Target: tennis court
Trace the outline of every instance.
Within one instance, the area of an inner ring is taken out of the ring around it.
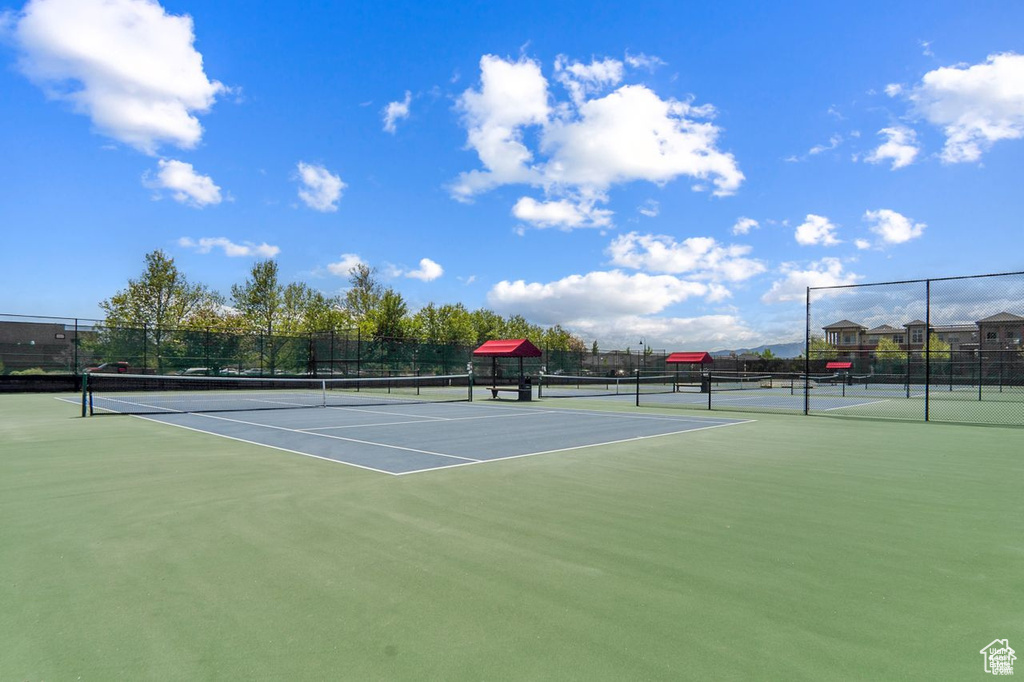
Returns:
[[[272,410],[163,414],[138,417],[169,425],[390,474],[406,474],[663,436],[682,435],[690,431],[742,424],[749,420],[651,415],[604,414],[590,411],[562,410],[469,403],[434,404],[367,407],[332,407],[304,410]]]
[[[516,402],[483,398],[437,402],[393,384],[391,394],[360,384],[363,404],[299,409],[230,409],[189,413],[136,391],[127,394],[139,416],[81,417],[80,395],[0,395],[0,524],[1,679],[682,679],[960,679],[982,674],[978,650],[995,637],[1019,637],[1022,602],[1019,495],[1024,478],[1017,428],[759,414],[755,422],[728,410],[706,414],[631,405],[630,396]],[[324,403],[323,388],[274,400]],[[459,386],[440,386],[435,398],[462,393]],[[203,398],[225,409],[220,389]]]

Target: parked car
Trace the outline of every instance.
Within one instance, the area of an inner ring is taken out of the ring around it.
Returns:
[[[88,367],[83,370],[87,373],[119,373],[124,374],[129,373],[129,364],[125,361],[118,361],[116,362],[106,362],[94,367]]]
[[[206,376],[211,374],[211,369],[204,367],[195,367],[191,368],[187,368],[179,373],[183,376]]]

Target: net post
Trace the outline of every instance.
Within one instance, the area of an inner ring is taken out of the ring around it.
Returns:
[[[88,404],[88,372],[82,372],[81,376],[82,390],[81,411],[81,415],[83,418],[87,416]]]
[[[321,385],[322,406],[325,407],[327,406],[326,382],[327,383],[326,379],[321,379],[320,383]]]
[[[471,402],[473,401],[473,391],[474,381],[473,366],[472,361],[467,363],[468,387],[468,401]]]
[[[640,370],[639,367],[636,371],[635,394],[635,404],[638,408],[640,405]]]

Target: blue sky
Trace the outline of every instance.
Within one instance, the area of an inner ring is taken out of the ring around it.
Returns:
[[[0,313],[99,317],[98,303],[142,271],[144,253],[163,248],[190,278],[227,294],[258,258],[274,257],[285,280],[301,280],[330,294],[343,292],[352,263],[369,264],[416,309],[429,302],[485,307],[547,326],[558,322],[605,348],[647,345],[665,349],[738,347],[802,339],[804,287],[1023,270],[1020,171],[1024,164],[1024,6],[1020,3],[650,3],[360,3],[182,2],[40,0],[4,7],[0,28]]]

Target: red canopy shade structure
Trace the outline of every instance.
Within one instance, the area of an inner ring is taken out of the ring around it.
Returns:
[[[536,346],[526,339],[516,339],[512,340],[492,340],[488,341],[483,344],[473,352],[473,356],[523,358],[526,357],[540,357],[543,353]]]
[[[713,364],[713,359],[709,352],[676,352],[669,355],[665,361],[668,364],[674,364],[678,363],[685,364]]]
[[[833,361],[826,363],[826,369],[835,369],[848,370],[852,368],[852,362]]]
[[[490,389],[494,398],[498,397],[498,392],[502,390],[518,390],[519,400],[530,400],[530,380],[523,374],[523,357],[541,357],[543,352],[527,339],[515,339],[511,340],[489,340],[473,351],[473,356],[492,357],[492,385]],[[497,361],[498,357],[519,359],[519,372],[520,384],[518,389],[498,388],[497,383]]]

